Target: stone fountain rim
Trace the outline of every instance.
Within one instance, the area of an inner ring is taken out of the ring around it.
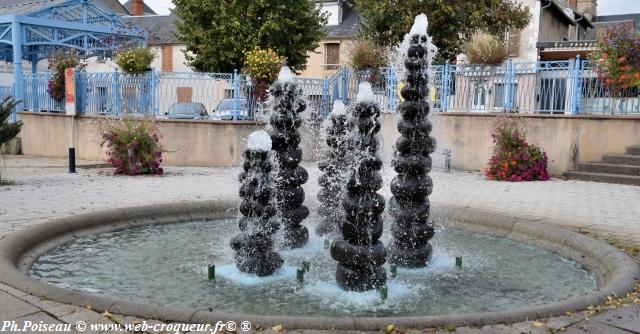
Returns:
[[[616,248],[603,242],[554,226],[522,217],[462,207],[439,206],[433,210],[432,217],[440,225],[512,239],[552,251],[580,263],[597,276],[598,288],[590,293],[551,304],[502,311],[448,315],[397,317],[325,317],[244,315],[218,311],[169,307],[136,303],[63,289],[37,280],[28,276],[28,269],[39,256],[56,247],[82,236],[152,224],[176,223],[202,219],[224,218],[236,215],[237,202],[231,201],[195,202],[163,204],[104,210],[49,221],[0,239],[0,282],[24,292],[53,301],[84,307],[90,305],[92,310],[152,319],[189,323],[214,323],[218,321],[250,321],[255,329],[258,324],[262,327],[281,325],[285,328],[310,329],[378,330],[389,324],[409,328],[429,328],[447,325],[462,326],[480,326],[503,323],[511,323],[584,310],[589,306],[603,303],[609,295],[614,293],[619,296],[631,291],[640,278],[640,268],[634,260]]]

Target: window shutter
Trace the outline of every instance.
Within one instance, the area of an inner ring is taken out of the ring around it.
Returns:
[[[521,34],[520,30],[515,29],[511,29],[513,30],[510,30],[508,36],[509,36],[508,40],[507,51],[509,57],[518,57],[519,55],[520,44]]]
[[[327,43],[326,46],[326,64],[329,65],[339,65],[340,63],[340,43]],[[335,67],[333,66],[327,66],[330,67]]]

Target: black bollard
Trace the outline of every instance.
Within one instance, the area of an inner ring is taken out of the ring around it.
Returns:
[[[69,173],[76,173],[76,163],[75,148],[68,148],[68,161]]]

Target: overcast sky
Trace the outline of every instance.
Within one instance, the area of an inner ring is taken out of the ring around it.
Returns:
[[[640,0],[598,0],[598,15],[613,15],[617,14],[640,13]],[[159,14],[169,14],[170,8],[174,7],[171,0],[145,0],[146,4]],[[127,0],[120,0],[124,3]]]

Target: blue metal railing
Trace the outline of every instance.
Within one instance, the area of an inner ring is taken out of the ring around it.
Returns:
[[[44,73],[24,73],[22,86],[23,88],[23,106],[25,110],[34,111],[64,112],[64,100],[58,101],[54,100],[50,95],[48,89],[50,80],[52,79],[51,73],[46,72]]]
[[[514,62],[510,60],[499,66],[436,64],[430,70],[430,88],[429,99],[434,111],[480,112],[499,111],[515,112],[589,114],[640,114],[640,87],[615,89],[597,75],[592,62],[578,58],[572,60],[541,62]],[[172,104],[180,102],[201,102],[210,114],[223,99],[233,99],[235,108],[225,116],[234,119],[253,119],[264,107],[264,101],[260,101],[256,84],[249,76],[237,73],[158,72],[154,71],[140,74],[127,74],[119,72],[99,73],[78,72],[76,77],[78,110],[83,113],[113,115],[131,114],[162,115]],[[343,67],[327,78],[295,78],[308,102],[308,112],[323,117],[330,113],[335,100],[341,99],[346,105],[354,101],[359,83],[365,81],[371,83],[376,101],[389,112],[394,112],[401,99],[397,92],[402,78],[397,78],[395,68],[383,68],[366,71],[356,71]],[[25,73],[20,86],[24,93],[24,106],[26,110],[63,112],[64,103],[54,101],[47,92],[48,83],[51,78],[49,73]],[[0,97],[10,95],[15,88],[7,86],[0,88]]]

